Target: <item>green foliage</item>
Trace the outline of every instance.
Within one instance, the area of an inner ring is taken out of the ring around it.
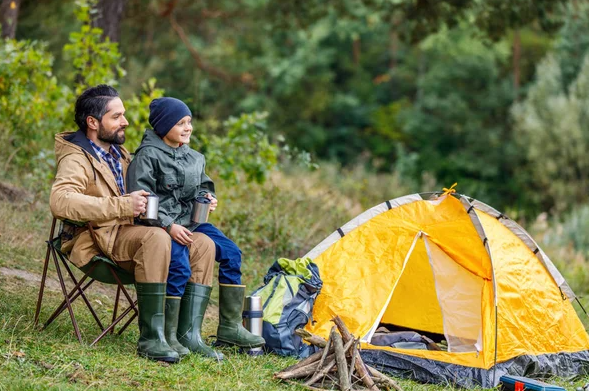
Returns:
[[[31,169],[31,159],[38,154],[40,150],[47,147],[53,138],[53,134],[62,129],[71,109],[71,93],[69,89],[59,84],[52,74],[52,56],[45,51],[44,45],[37,42],[9,40],[0,41],[0,142],[3,146],[2,159],[3,171],[7,171],[12,161],[20,166]]]
[[[80,31],[70,33],[69,39],[70,43],[66,44],[63,49],[65,55],[74,64],[76,89],[75,91],[77,95],[87,88],[99,84],[107,84],[115,87],[118,83],[117,79],[125,74],[124,70],[120,65],[121,56],[118,50],[118,44],[110,42],[107,37],[103,42],[102,35],[102,29],[91,27],[92,10],[98,0],[76,0],[75,14],[78,21],[82,23]]]
[[[266,133],[268,112],[255,112],[248,114],[243,114],[239,117],[231,117],[223,123],[228,132],[223,136],[201,134],[200,142],[204,144],[202,149],[206,156],[208,166],[215,170],[221,178],[232,183],[239,182],[238,170],[244,171],[247,181],[254,181],[258,183],[264,183],[271,170],[277,165],[278,147],[270,142]]]
[[[404,134],[407,141],[403,147],[407,157],[414,156],[405,162],[404,172],[411,178],[420,179],[425,171],[431,173],[438,183],[447,186],[458,181],[458,191],[486,201],[501,209],[517,203],[521,195],[516,182],[511,180],[514,168],[518,166],[519,152],[509,130],[509,109],[514,97],[511,79],[503,75],[502,70],[509,58],[509,50],[506,43],[486,44],[473,37],[473,28],[466,26],[461,28],[441,32],[425,40],[421,46],[424,72],[419,77],[416,103],[400,114]],[[408,166],[412,161],[413,169]]]
[[[568,89],[564,89],[563,76],[557,59],[553,54],[542,61],[537,70],[537,81],[530,89],[525,100],[513,107],[514,130],[529,162],[527,169],[531,174],[533,181],[530,186],[538,190],[534,193],[535,201],[547,208],[553,208],[557,211],[564,211],[574,204],[587,201],[589,188],[589,130],[588,126],[589,112],[589,57],[586,58],[578,74]]]
[[[134,152],[141,142],[145,129],[149,128],[149,105],[151,101],[164,95],[164,90],[156,87],[156,80],[153,77],[143,84],[143,88],[140,95],[133,94],[130,99],[125,99],[124,103],[126,110],[125,115],[130,124],[126,131],[126,137],[125,146],[129,151]]]

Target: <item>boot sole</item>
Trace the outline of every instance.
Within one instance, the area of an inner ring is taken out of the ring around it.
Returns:
[[[178,358],[167,356],[153,356],[146,354],[141,353],[137,353],[140,357],[148,359],[154,361],[160,361],[168,363],[177,363],[181,360]]]
[[[265,343],[252,345],[241,345],[230,341],[217,338],[217,340],[214,344],[214,346],[226,346],[230,347],[235,346],[241,348],[250,349],[255,348],[262,347],[266,344]]]

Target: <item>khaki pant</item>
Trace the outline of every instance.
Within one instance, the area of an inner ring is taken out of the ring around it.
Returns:
[[[171,238],[165,230],[156,227],[134,226],[120,226],[111,255],[116,261],[118,265],[134,274],[136,282],[143,283],[163,283],[167,281],[171,252]],[[215,246],[213,241],[203,234],[194,234],[191,238],[194,242],[189,246],[190,260],[192,274],[189,281],[211,286],[213,274],[215,257]]]

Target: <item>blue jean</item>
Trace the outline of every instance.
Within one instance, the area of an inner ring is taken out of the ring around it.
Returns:
[[[212,239],[215,244],[216,250],[215,260],[219,263],[219,283],[225,284],[240,285],[241,283],[241,259],[242,253],[237,245],[223,234],[220,230],[210,223],[200,224],[194,231],[202,233]]]
[[[189,250],[187,246],[178,243],[174,240],[172,240],[171,260],[169,270],[166,288],[166,292],[167,296],[181,297],[184,293],[186,285],[191,276],[191,269],[189,261]]]

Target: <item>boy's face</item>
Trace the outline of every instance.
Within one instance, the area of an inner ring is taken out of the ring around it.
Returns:
[[[185,116],[175,125],[171,129],[163,138],[163,141],[167,144],[173,147],[177,147],[181,144],[188,144],[190,141],[190,137],[193,129],[191,121],[192,121],[191,116]]]

